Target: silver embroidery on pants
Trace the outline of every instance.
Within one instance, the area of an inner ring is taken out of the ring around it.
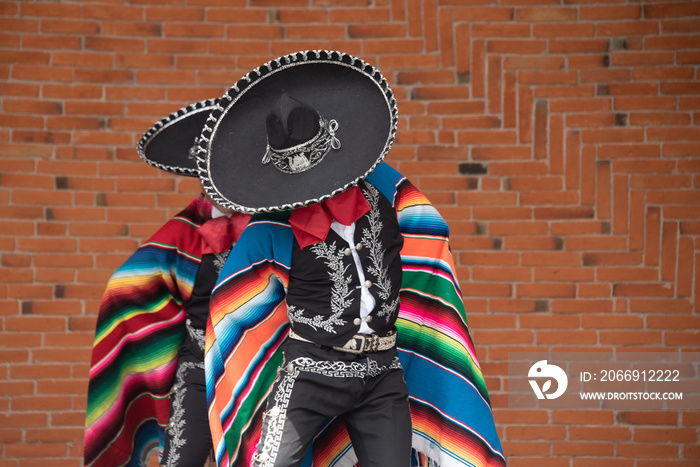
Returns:
[[[171,467],[176,465],[180,457],[180,449],[185,446],[187,441],[183,436],[186,422],[184,418],[185,410],[183,402],[187,389],[185,385],[185,376],[188,371],[197,368],[203,370],[205,364],[194,362],[180,362],[175,377],[175,383],[171,391],[171,416],[166,429],[170,438],[170,443],[167,455],[161,465],[164,467]]]
[[[200,350],[204,351],[205,347],[205,329],[195,329],[192,325],[191,319],[187,318],[186,321],[186,328],[189,335],[192,340],[197,343]]]
[[[271,406],[263,415],[263,433],[257,450],[253,457],[253,466],[258,467],[270,467],[274,466],[281,443],[288,407],[295,381],[302,371],[331,377],[344,378],[355,378],[374,377],[392,369],[402,369],[399,358],[395,357],[388,366],[384,365],[380,367],[376,361],[369,358],[362,362],[317,361],[307,357],[299,357],[288,363],[283,363],[279,371],[279,384],[271,402]]]
[[[380,367],[378,363],[374,360],[367,358],[366,362],[352,362],[348,363],[339,361],[316,361],[307,357],[299,357],[292,362],[299,370],[323,375],[331,377],[355,378],[374,377],[389,370],[402,368],[398,358],[399,357],[395,357],[389,366],[384,365]]]
[[[295,381],[299,374],[299,368],[294,367],[293,363],[290,363],[281,367],[279,371],[280,378],[278,387],[271,402],[271,406],[263,415],[263,434],[256,452],[253,456],[253,465],[256,467],[273,467],[280,447],[288,407]]]

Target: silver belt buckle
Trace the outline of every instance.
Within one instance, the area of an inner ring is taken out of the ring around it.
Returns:
[[[356,335],[352,338],[357,342],[357,346],[356,346],[358,353],[362,353],[366,351],[365,349],[365,345],[367,344],[366,336],[362,335]]]

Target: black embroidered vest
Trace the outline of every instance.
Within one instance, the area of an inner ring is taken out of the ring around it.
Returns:
[[[287,297],[288,318],[294,332],[306,339],[322,345],[333,346],[342,346],[359,330],[363,320],[360,316],[361,287],[350,245],[331,228],[325,241],[308,246],[302,250],[295,240]],[[356,221],[354,237],[355,245],[365,277],[365,286],[377,303],[365,319],[368,326],[382,337],[394,329],[399,307],[399,292],[402,276],[400,252],[403,244],[395,211],[388,200],[374,187],[368,183],[359,184],[371,208],[369,212]]]

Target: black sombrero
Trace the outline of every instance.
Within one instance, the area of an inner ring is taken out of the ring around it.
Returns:
[[[199,172],[205,192],[221,206],[243,212],[274,211],[298,208],[325,200],[349,188],[368,175],[388,153],[395,138],[399,112],[392,90],[379,70],[364,61],[345,53],[332,51],[304,51],[277,58],[248,73],[221,98],[206,122],[196,149]]]
[[[193,149],[198,139],[210,113],[216,106],[218,99],[210,99],[191,104],[172,113],[154,124],[140,139],[137,145],[138,155],[147,163],[167,172],[194,177],[198,176],[197,164]]]

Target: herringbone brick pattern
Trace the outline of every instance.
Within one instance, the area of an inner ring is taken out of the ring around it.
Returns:
[[[140,135],[164,115],[191,102],[219,96],[245,72],[274,57],[302,49],[336,49],[363,57],[383,70],[399,100],[400,130],[389,161],[427,194],[450,224],[452,244],[471,325],[491,393],[499,432],[511,466],[689,467],[698,465],[700,411],[546,410],[509,409],[507,398],[508,351],[597,350],[700,351],[698,296],[700,289],[700,3],[692,1],[557,0],[83,0],[0,1],[0,75],[2,79],[0,135],[0,467],[80,465],[87,368],[97,306],[108,277],[139,244],[194,196],[198,181],[168,176],[139,161],[134,148]]]

